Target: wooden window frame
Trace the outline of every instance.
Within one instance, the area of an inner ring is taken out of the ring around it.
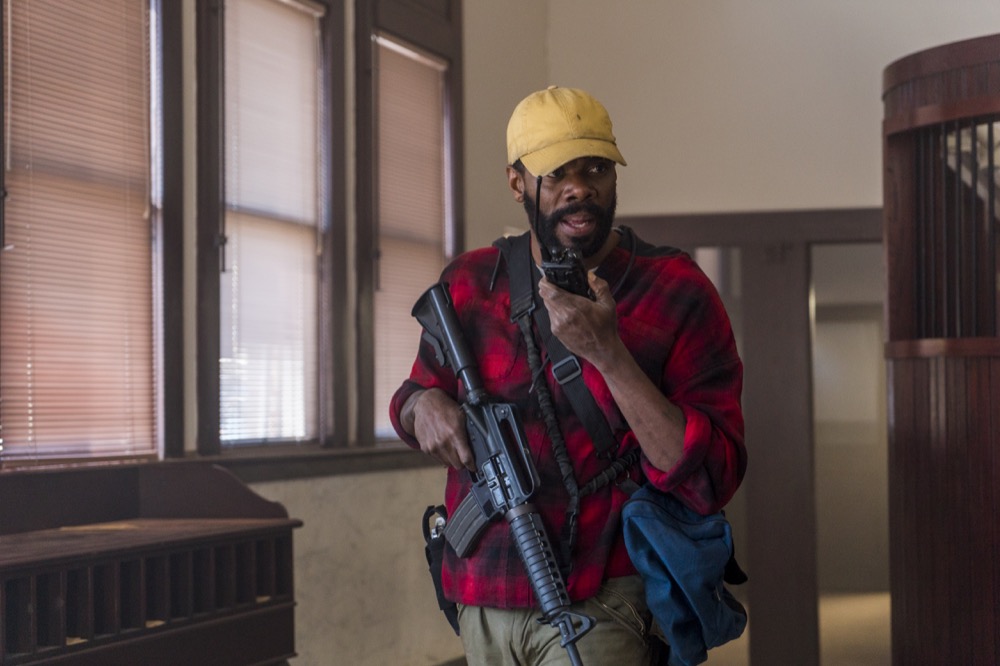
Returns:
[[[224,99],[223,94],[224,50],[223,4],[221,0],[198,0],[196,7],[197,74],[199,94],[197,104],[198,184],[197,207],[197,319],[198,324],[197,381],[198,418],[196,444],[198,455],[270,460],[283,453],[291,455],[315,453],[347,443],[347,410],[344,397],[335,394],[333,377],[344,376],[349,350],[341,343],[333,343],[321,350],[320,395],[322,414],[318,438],[303,445],[242,446],[232,450],[222,446],[220,435],[220,385],[219,368],[220,346],[220,276],[224,239],[220,230],[224,213]],[[347,234],[343,156],[347,153],[344,144],[345,81],[342,43],[344,32],[342,3],[323,1],[325,12],[321,21],[321,50],[327,85],[320,91],[328,134],[323,137],[332,164],[326,171],[329,180],[321,188],[330,193],[329,219],[319,221],[327,230],[322,236],[324,264],[321,268],[328,276],[321,293],[321,329],[335,331],[321,340],[343,340],[338,333],[346,327],[347,295],[329,286],[347,283],[346,252]]]
[[[462,249],[464,222],[462,128],[461,1],[455,0],[407,2],[402,0],[359,0],[355,7],[355,66],[356,132],[354,254],[349,257],[344,249],[349,247],[346,130],[347,87],[343,43],[346,28],[343,3],[324,0],[323,46],[329,86],[326,90],[331,161],[327,186],[332,198],[329,231],[324,241],[334,285],[350,285],[348,267],[353,259],[353,292],[335,288],[324,294],[333,328],[323,372],[338,392],[323,396],[324,408],[331,411],[333,428],[317,441],[304,445],[244,446],[224,449],[219,441],[219,252],[219,227],[224,183],[221,79],[222,29],[221,0],[197,0],[197,90],[217,92],[198,96],[197,294],[197,457],[224,465],[249,482],[429,466],[431,461],[398,442],[376,442],[374,436],[374,348],[372,344],[374,285],[374,237],[371,225],[376,167],[371,149],[374,139],[373,73],[370,35],[384,31],[448,61],[447,86],[452,175],[450,208],[454,211],[454,249]],[[173,458],[192,455],[177,447],[171,450]],[[355,377],[350,387],[343,377]]]
[[[353,261],[355,291],[332,290],[325,294],[333,334],[323,371],[328,378],[356,377],[353,387],[342,381],[331,382],[345,394],[324,396],[336,428],[311,445],[244,447],[224,451],[219,442],[219,276],[219,254],[207,248],[217,248],[223,177],[221,70],[222,34],[221,0],[196,0],[195,9],[197,116],[218,121],[197,123],[197,149],[194,306],[185,303],[184,279],[185,222],[185,101],[181,91],[195,88],[184,80],[183,19],[182,3],[158,2],[161,36],[163,220],[162,285],[163,363],[162,367],[163,461],[191,459],[227,466],[248,482],[430,466],[430,461],[397,442],[373,441],[373,363],[371,341],[373,291],[370,221],[375,167],[364,147],[373,135],[369,40],[355,40],[357,108],[356,215],[354,245],[349,247],[347,120],[348,95],[345,45],[346,25],[344,3],[322,0],[327,9],[322,42],[329,65],[325,104],[331,129],[328,149],[332,157],[327,188],[332,200],[326,249],[339,248],[339,260],[330,264],[331,284],[350,285],[349,270]],[[464,240],[461,0],[359,0],[355,12],[357,34],[368,35],[380,30],[447,59],[452,180],[450,208],[454,211],[454,249],[461,252]],[[185,322],[188,310],[196,314],[196,450],[186,448]]]
[[[377,105],[373,37],[379,34],[396,39],[446,61],[449,66],[445,74],[448,154],[451,199],[445,206],[453,212],[451,246],[459,253],[464,247],[464,208],[462,23],[460,0],[359,0],[356,7],[355,46],[357,113],[357,185],[356,189],[357,243],[355,262],[357,269],[357,358],[358,394],[356,418],[359,446],[398,446],[398,440],[375,441],[374,397],[375,393],[374,300],[378,254],[377,221]]]

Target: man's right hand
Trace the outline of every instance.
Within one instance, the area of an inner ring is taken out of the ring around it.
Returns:
[[[416,392],[407,400],[401,416],[404,427],[416,438],[422,451],[446,465],[456,469],[466,468],[475,472],[474,457],[469,444],[464,410],[450,396],[440,389],[433,388]]]

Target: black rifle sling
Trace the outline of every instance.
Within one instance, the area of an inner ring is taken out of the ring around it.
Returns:
[[[536,296],[537,272],[530,252],[530,234],[526,233],[518,237],[501,239],[495,243],[506,259],[510,284],[511,320],[515,322],[529,314],[533,316],[540,336],[547,351],[553,376],[562,387],[578,417],[588,432],[599,457],[613,459],[618,447],[617,442],[603,414],[583,380],[579,360],[552,334],[547,310]]]

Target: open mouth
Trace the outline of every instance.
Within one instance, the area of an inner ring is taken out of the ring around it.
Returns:
[[[580,236],[589,234],[593,232],[596,226],[596,220],[590,215],[571,215],[565,217],[560,220],[560,226],[567,235],[574,236]]]

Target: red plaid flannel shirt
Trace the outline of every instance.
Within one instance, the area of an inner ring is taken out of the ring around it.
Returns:
[[[720,510],[731,498],[742,479],[746,464],[741,406],[742,370],[728,316],[713,285],[688,255],[668,248],[656,248],[637,239],[632,267],[627,237],[606,259],[596,272],[614,288],[625,277],[615,291],[619,333],[643,371],[687,417],[683,459],[671,469],[660,470],[641,457],[641,473],[660,490],[671,491],[694,510],[707,514]],[[443,272],[441,281],[449,284],[452,299],[471,351],[475,354],[487,392],[495,399],[517,405],[542,483],[532,500],[542,515],[557,552],[568,499],[535,396],[529,393],[531,378],[520,330],[510,320],[509,285],[505,265],[501,260],[492,290],[489,284],[499,260],[497,248],[485,248],[460,255]],[[464,604],[502,608],[536,606],[531,587],[505,520],[491,522],[473,553],[461,560],[448,548],[442,577],[447,598]],[[613,483],[581,499],[572,568],[566,584],[573,601],[590,598],[606,578],[635,574],[622,539],[620,512],[627,495]],[[395,393],[389,412],[399,437],[417,449],[418,443],[401,428],[398,415],[409,396],[418,389],[438,387],[461,401],[464,397],[450,368],[440,366],[429,343],[422,342],[410,376]],[[582,486],[607,467],[608,461],[597,457],[589,436],[549,371],[545,374],[578,482]],[[581,358],[584,380],[616,435],[620,456],[639,446],[598,371]],[[444,499],[450,516],[469,490],[469,475],[449,469]],[[642,480],[637,469],[632,478]]]

